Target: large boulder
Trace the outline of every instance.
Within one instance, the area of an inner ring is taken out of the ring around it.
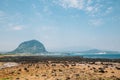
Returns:
[[[47,52],[43,44],[40,42],[36,40],[29,40],[31,41],[26,41],[21,43],[16,49],[11,52],[12,53],[42,53]]]

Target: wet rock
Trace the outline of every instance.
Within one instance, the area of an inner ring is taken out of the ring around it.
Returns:
[[[10,73],[10,74],[14,74],[16,72],[13,71],[11,72]]]
[[[19,72],[16,74],[21,74]]]
[[[22,71],[20,68],[18,71]]]
[[[94,66],[93,69],[96,69]]]
[[[115,73],[113,70],[111,73]]]
[[[23,69],[27,72],[28,72],[30,71],[26,68]]]
[[[120,67],[116,67],[117,70],[120,70]]]
[[[88,68],[90,67],[89,65]]]
[[[71,78],[70,77],[66,77],[66,80],[70,80]]]
[[[105,73],[104,68],[99,68],[99,72],[101,73]]]
[[[55,68],[54,70],[53,68],[52,73],[56,72]]]
[[[75,74],[76,77],[81,76],[79,74]]]
[[[16,80],[20,80],[20,78],[16,78]]]
[[[39,77],[39,75],[34,75],[37,77]]]
[[[36,66],[36,68],[39,68],[39,66]]]
[[[60,70],[59,68],[59,72],[62,72],[61,68]]]
[[[44,74],[41,76],[45,77],[47,75]]]

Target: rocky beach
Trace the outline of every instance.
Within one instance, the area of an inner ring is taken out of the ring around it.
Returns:
[[[0,58],[0,80],[120,80],[120,60],[118,59],[93,59],[78,57],[59,57],[41,56],[4,56]]]

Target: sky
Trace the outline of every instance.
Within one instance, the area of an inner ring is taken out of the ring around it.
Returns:
[[[0,51],[9,51],[15,49],[21,42],[30,40],[34,39],[38,40],[43,43],[47,50],[50,51],[79,51],[96,48],[94,49],[111,50],[120,51],[120,0],[0,0]]]

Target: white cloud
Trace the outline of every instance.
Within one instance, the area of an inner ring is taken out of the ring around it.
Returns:
[[[103,0],[54,0],[54,3],[66,9],[73,8],[77,10],[81,10],[88,14],[88,15],[93,16],[104,16],[105,10],[107,15],[108,14],[109,14],[111,10],[111,6],[109,5],[108,7],[109,1],[108,2]],[[104,3],[101,2],[105,1],[104,2]]]
[[[101,15],[101,11],[100,13],[101,9],[100,9],[102,5],[97,4],[93,6],[87,6],[85,9],[86,13],[90,14],[88,15],[95,17],[93,16],[97,16]]]
[[[20,24],[23,22],[23,16],[22,15],[18,13],[12,15],[5,13],[7,14],[3,17],[2,21],[4,21],[0,23],[1,26],[2,24],[3,30],[7,31],[12,30],[22,30],[23,28],[24,27]],[[17,28],[20,27],[22,28]],[[18,22],[18,20],[19,20],[19,21]]]
[[[32,8],[35,9],[37,8],[35,4],[32,4]]]
[[[88,4],[92,4],[92,0],[87,0],[87,4],[90,5]]]
[[[0,9],[0,22],[1,28],[0,29],[3,30],[7,31],[12,30],[23,30],[23,26],[22,25],[18,25],[21,24],[23,21],[23,15],[19,13],[12,14],[12,15],[5,12],[6,11],[1,11]],[[19,21],[18,22],[18,20],[19,20]]]
[[[37,11],[36,10],[35,15],[40,16],[41,16],[41,13]]]
[[[12,23],[8,23],[8,25],[1,28],[3,29],[0,30],[9,31],[20,31],[26,28],[22,25],[16,25]]]
[[[0,11],[0,22],[2,22],[9,17],[7,15],[4,11],[0,10]]]
[[[0,10],[0,17],[4,16],[5,13],[4,12]]]
[[[57,32],[58,28],[54,26],[42,26],[37,29],[39,33],[40,30],[41,32],[51,34],[49,33],[53,34]]]
[[[112,12],[113,8],[114,7],[108,7],[105,12],[104,15],[106,15]]]
[[[45,6],[43,9],[43,13],[44,11],[46,15],[46,13],[49,15],[53,14],[52,13],[52,11],[47,7],[49,6]]]
[[[16,26],[11,28],[13,29],[11,30],[18,30],[16,31],[20,30],[23,30],[23,26]]]
[[[92,26],[99,26],[103,25],[103,20],[101,19],[94,19],[90,20],[89,24]]]
[[[90,12],[94,9],[93,8],[92,6],[88,6],[87,8],[86,6],[86,10],[89,12]]]
[[[64,8],[72,8],[83,9],[84,5],[84,0],[58,0],[58,2],[55,2]]]

